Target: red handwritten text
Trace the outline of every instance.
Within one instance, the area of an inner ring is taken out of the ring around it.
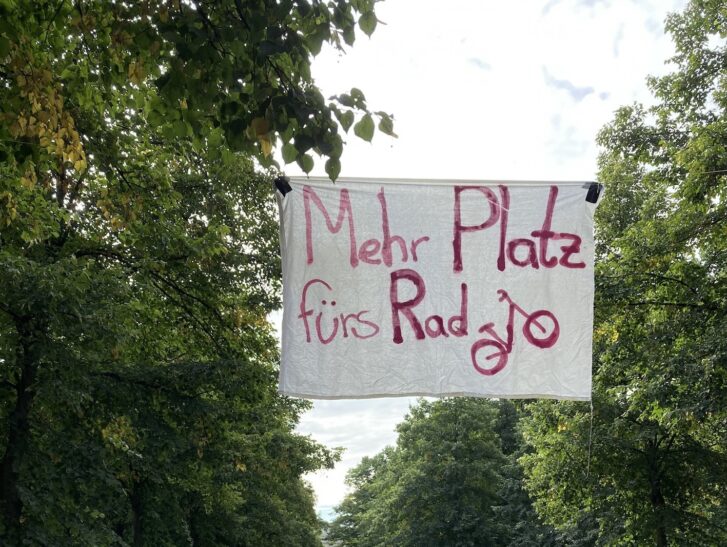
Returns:
[[[324,314],[322,310],[328,307],[333,308],[337,305],[337,301],[324,298],[320,300],[314,299],[323,308],[317,314],[313,303],[309,302],[308,297],[309,288],[319,285],[329,292],[333,291],[331,285],[320,279],[312,279],[304,285],[299,305],[300,313],[297,317],[303,321],[306,334],[306,342],[312,343],[311,326],[308,319],[314,317],[315,336],[320,343],[326,345],[332,342],[339,333],[339,326],[343,338],[348,338],[349,334],[358,339],[368,339],[378,334],[380,330],[377,324],[362,317],[370,310],[363,310],[353,313],[340,313],[333,317],[331,332],[324,335]]]
[[[422,324],[412,309],[420,304],[426,295],[426,287],[423,279],[416,271],[409,269],[402,269],[391,272],[390,297],[393,331],[393,342],[397,344],[403,343],[403,336],[400,315],[407,319],[414,333],[415,339],[421,340],[427,337],[436,338],[440,336],[447,337],[451,335],[457,337],[467,336],[468,332],[467,295],[467,285],[463,282],[460,289],[461,295],[460,314],[450,317],[445,326],[445,320],[441,315],[435,314],[427,317]],[[404,301],[400,301],[399,290],[399,283],[407,281],[413,285],[416,291],[414,297]]]
[[[335,234],[341,231],[345,221],[348,226],[349,248],[349,262],[351,267],[355,268],[361,263],[376,265],[383,264],[388,267],[393,266],[396,253],[402,262],[418,261],[417,249],[419,245],[429,240],[428,236],[417,238],[408,243],[403,237],[391,233],[387,204],[383,186],[377,194],[381,210],[381,223],[382,239],[368,239],[358,247],[352,206],[348,190],[344,189],[340,190],[338,211],[335,222],[320,198],[310,186],[304,186],[303,194],[305,221],[307,264],[314,263],[313,228],[311,203],[315,205],[324,217],[326,228],[330,233]]]
[[[462,244],[463,234],[485,230],[500,222],[499,248],[496,268],[501,271],[505,270],[507,261],[518,267],[551,268],[558,266],[575,269],[585,268],[585,263],[581,261],[574,261],[572,257],[580,252],[582,238],[576,234],[563,232],[553,232],[552,222],[558,190],[558,186],[551,186],[541,229],[530,232],[533,239],[523,238],[508,240],[507,234],[510,205],[510,197],[508,187],[499,185],[499,199],[491,188],[482,186],[454,186],[453,258],[453,271],[457,273],[463,271]],[[477,225],[462,225],[462,196],[465,192],[481,194],[486,200],[489,211],[487,218]],[[560,257],[549,256],[549,244],[551,240],[565,242],[560,247]],[[524,248],[525,254],[519,250]]]

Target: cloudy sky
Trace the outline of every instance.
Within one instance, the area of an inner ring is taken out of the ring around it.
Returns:
[[[398,140],[377,133],[372,144],[350,137],[342,159],[342,177],[377,177],[530,180],[595,180],[597,151],[595,135],[620,105],[651,101],[644,77],[666,73],[665,60],[673,54],[670,40],[662,33],[665,14],[682,8],[684,0],[521,0],[517,2],[470,0],[389,0],[377,4],[377,15],[382,22],[370,40],[362,34],[347,55],[325,50],[315,61],[313,73],[319,86],[328,96],[358,87],[365,92],[370,108],[394,113]],[[316,401],[313,410],[304,416],[298,430],[327,445],[345,447],[344,457],[334,470],[310,475],[321,508],[338,504],[346,493],[344,474],[364,456],[374,454],[395,440],[394,426],[403,418],[414,398],[341,401]],[[287,175],[301,175],[295,166],[286,166]],[[324,176],[322,160],[312,174]]]

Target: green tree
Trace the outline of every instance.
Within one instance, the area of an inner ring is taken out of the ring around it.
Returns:
[[[349,474],[348,481],[354,490],[338,508],[339,516],[333,524],[328,538],[341,541],[344,545],[367,546],[390,545],[413,546],[480,546],[505,544],[509,533],[497,519],[495,507],[503,503],[500,496],[503,468],[506,462],[497,433],[498,406],[491,401],[469,398],[452,398],[433,402],[421,401],[397,428],[399,434],[396,447],[387,449],[373,458],[366,458]]]
[[[328,158],[327,171],[335,179],[342,146],[339,123],[355,133],[370,140],[374,115],[383,131],[391,133],[391,118],[369,112],[358,89],[327,102],[312,83],[310,60],[325,41],[339,48],[354,41],[356,23],[368,35],[377,25],[371,2],[241,1],[212,2],[0,1],[0,530],[7,544],[140,545],[311,545],[320,543],[311,492],[301,474],[331,464],[337,455],[292,431],[305,404],[276,394],[277,345],[265,316],[279,305],[280,278],[275,211],[271,202],[271,176],[255,170],[253,159],[270,166],[273,145],[282,144],[284,157],[310,171],[313,150]]]
[[[652,109],[636,105],[619,109],[613,122],[601,131],[600,179],[607,184],[606,198],[597,213],[596,318],[594,348],[594,411],[592,433],[589,412],[582,404],[545,402],[531,405],[525,433],[535,450],[524,457],[530,492],[537,498],[536,507],[552,523],[564,529],[590,516],[598,526],[598,544],[714,545],[727,543],[727,453],[727,275],[727,148],[727,71],[727,14],[722,1],[692,0],[682,14],[669,16],[666,27],[675,41],[674,73],[648,80],[658,102]]]
[[[394,506],[392,496],[399,470],[398,451],[392,447],[387,447],[373,457],[364,457],[360,463],[348,472],[346,482],[354,491],[346,496],[337,510],[337,516],[329,528],[328,539],[338,542],[344,546],[367,547],[382,546],[391,540],[394,515],[390,512]]]
[[[501,400],[497,402],[498,416],[495,426],[495,431],[499,437],[506,462],[502,474],[502,481],[499,492],[503,502],[495,508],[496,517],[507,532],[500,544],[512,547],[546,547],[565,544],[564,538],[559,538],[553,528],[543,523],[537,514],[523,483],[523,470],[518,460],[530,449],[524,442],[519,425],[522,402],[514,403],[508,400]]]

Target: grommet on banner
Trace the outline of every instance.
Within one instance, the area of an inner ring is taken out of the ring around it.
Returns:
[[[586,197],[586,201],[594,204],[598,202],[598,199],[603,188],[602,184],[595,182],[591,182],[588,187],[588,191]]]
[[[282,195],[284,197],[288,193],[292,191],[292,187],[289,185],[290,179],[285,176],[279,176],[274,180],[274,184],[277,189]]]

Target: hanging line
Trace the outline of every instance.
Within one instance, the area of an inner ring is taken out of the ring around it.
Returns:
[[[591,397],[590,404],[590,419],[589,438],[588,443],[587,464],[587,468],[586,479],[588,479],[590,474],[590,468],[592,447],[593,427],[594,409],[593,404],[593,400]]]
[[[568,181],[558,180],[529,180],[485,179],[458,179],[454,178],[448,179],[408,178],[366,177],[339,177],[334,184],[349,183],[396,185],[413,185],[440,186],[457,185],[480,186],[495,186],[499,185],[516,186],[549,186],[554,184],[563,185],[576,185],[586,187],[595,182],[591,180],[572,180]],[[328,177],[320,176],[290,176],[289,180],[300,184],[311,183],[332,184]]]
[[[529,185],[537,186],[554,184],[565,185],[583,185],[602,181],[586,180],[518,180],[496,179],[455,179],[399,178],[373,177],[339,177],[335,183],[373,183],[415,185],[446,185],[450,184],[459,185]],[[289,180],[298,183],[314,182],[323,183],[331,183],[330,177],[322,176],[312,176],[301,175],[297,176],[288,176]],[[688,172],[684,176],[698,176],[712,174],[722,174],[727,173],[727,169],[722,169],[698,172]],[[645,173],[633,179],[620,179],[601,182],[605,184],[628,183],[650,174]]]

